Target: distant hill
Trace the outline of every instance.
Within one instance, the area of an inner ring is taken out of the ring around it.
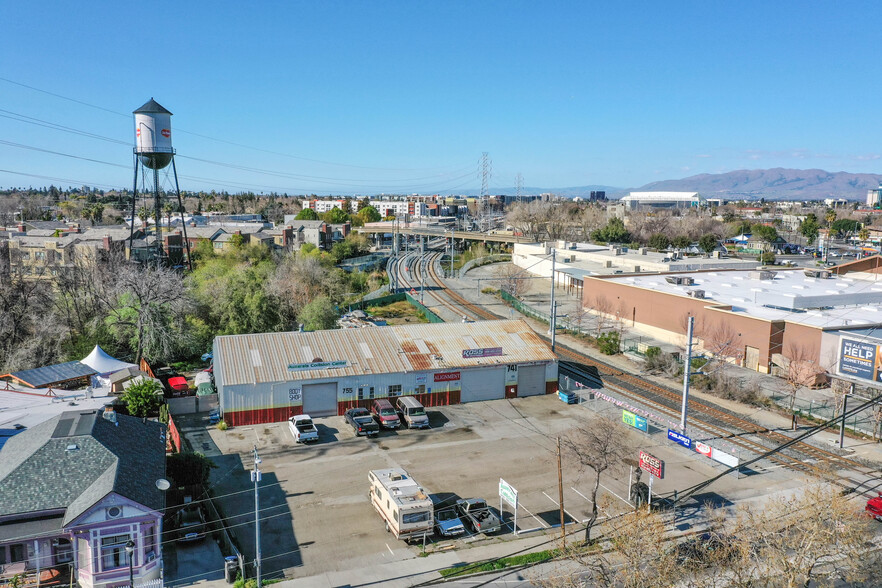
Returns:
[[[641,191],[695,191],[706,197],[720,197],[728,199],[754,199],[763,198],[775,200],[809,200],[833,197],[854,200],[864,200],[868,189],[878,187],[882,181],[882,175],[876,174],[837,172],[829,172],[817,169],[803,170],[795,169],[776,168],[763,170],[740,170],[718,174],[702,174],[677,180],[667,180],[650,183],[636,190]]]

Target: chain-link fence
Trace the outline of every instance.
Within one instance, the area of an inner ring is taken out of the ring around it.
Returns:
[[[833,398],[820,400],[795,398],[793,409],[798,417],[807,417],[820,422],[828,421],[840,417],[835,424],[838,428],[841,419],[842,409]],[[846,418],[846,429],[850,430],[857,434],[869,437],[874,437],[874,430],[878,433],[879,425],[877,421],[879,406],[871,406],[851,416]],[[789,410],[791,397],[786,394],[772,394],[772,399],[779,405]],[[856,397],[850,397],[846,406],[846,410],[867,400]]]

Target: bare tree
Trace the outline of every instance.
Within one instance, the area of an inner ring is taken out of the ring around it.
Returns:
[[[796,430],[797,422],[794,407],[798,392],[801,388],[814,386],[818,379],[819,375],[825,373],[825,369],[819,365],[815,358],[817,354],[814,349],[798,343],[790,343],[784,357],[786,365],[782,373],[785,390],[789,397],[789,409],[792,415],[792,428]]]
[[[614,306],[611,300],[601,294],[591,299],[585,307],[594,311],[595,321],[595,337],[598,337],[613,325],[614,317]]]
[[[583,469],[591,470],[594,476],[594,483],[591,490],[590,497],[592,508],[590,518],[586,524],[584,540],[590,542],[591,530],[598,517],[597,497],[601,475],[608,471],[616,471],[624,468],[625,461],[633,452],[632,448],[623,440],[620,424],[613,419],[606,417],[599,417],[586,426],[575,429],[563,439],[568,454],[574,458]]]
[[[529,288],[528,279],[530,275],[521,268],[512,263],[507,263],[496,266],[495,273],[498,277],[499,289],[505,292],[511,296],[520,299]]]
[[[704,348],[716,361],[711,362],[702,369],[707,372],[717,371],[721,369],[724,363],[729,362],[740,365],[744,355],[744,350],[739,334],[733,326],[724,320],[710,324],[705,323],[700,325],[694,330],[702,340]]]

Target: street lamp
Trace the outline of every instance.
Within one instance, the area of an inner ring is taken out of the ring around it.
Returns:
[[[135,544],[130,538],[125,544],[125,550],[128,556],[129,566],[130,588],[134,588],[133,573],[133,556],[135,548]]]

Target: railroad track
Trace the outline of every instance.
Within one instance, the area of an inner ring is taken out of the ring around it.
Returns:
[[[759,456],[792,439],[782,432],[759,427],[756,423],[712,405],[690,398],[691,427],[704,432],[710,438],[724,439],[732,444]],[[617,393],[645,405],[650,405],[653,409],[678,420],[681,397],[681,392],[664,387],[623,371],[601,360],[591,357],[557,342],[556,351],[561,359],[593,369],[604,386]],[[839,469],[853,472],[869,478],[878,478],[880,472],[857,461],[805,442],[799,442],[791,448],[768,457],[770,461],[791,469],[818,474],[818,465],[826,463]],[[447,289],[434,264],[440,253],[431,253],[425,257],[425,266],[429,279],[442,290],[425,290],[438,303],[460,316],[465,308],[475,319],[498,320],[502,317],[471,302],[455,291]],[[839,476],[827,476],[838,485],[847,486]],[[550,339],[540,334],[546,341]]]

